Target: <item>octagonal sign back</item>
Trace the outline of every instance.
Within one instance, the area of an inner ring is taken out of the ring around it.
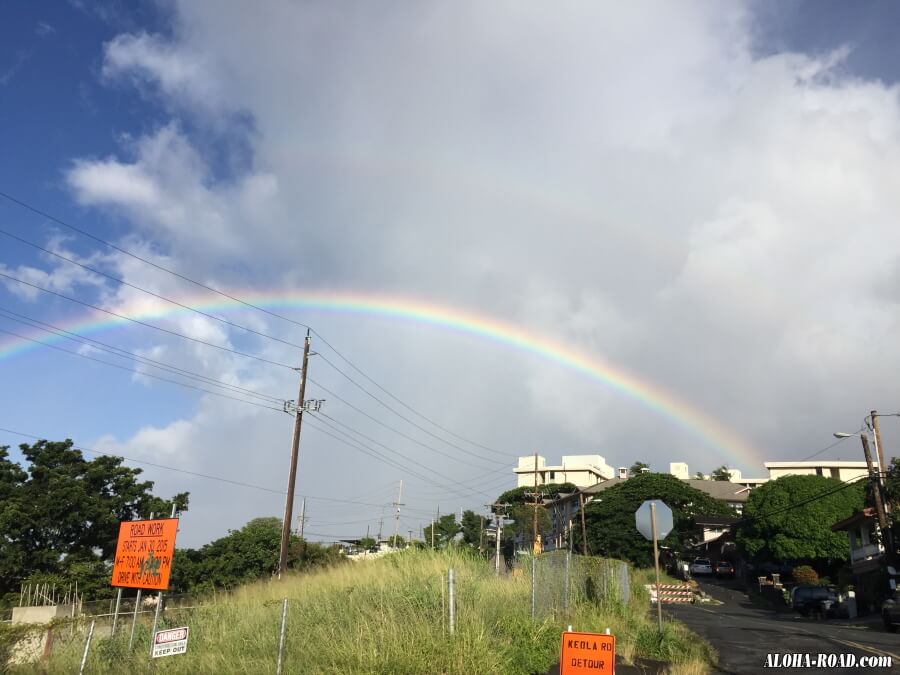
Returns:
[[[673,515],[671,509],[665,503],[660,500],[647,500],[635,511],[635,517],[636,529],[648,540],[652,540],[652,533],[650,509],[651,502],[656,505],[657,540],[662,540],[670,533],[673,528]]]

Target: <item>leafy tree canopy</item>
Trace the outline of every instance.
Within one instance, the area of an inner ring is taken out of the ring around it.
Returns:
[[[744,519],[736,529],[736,540],[752,559],[763,561],[782,561],[849,560],[849,548],[845,532],[831,532],[831,525],[850,516],[864,507],[865,481],[847,485],[836,479],[812,475],[791,475],[767,482],[751,492],[744,510]]]
[[[649,469],[650,465],[647,463],[642,461],[636,461],[629,469],[629,474],[632,476],[636,476],[641,474],[643,469]]]
[[[179,511],[187,510],[188,493],[180,493],[171,500],[164,500],[152,494],[153,482],[138,480],[142,470],[122,466],[123,458],[100,456],[88,461],[70,440],[55,442],[40,440],[31,445],[18,446],[24,460],[21,464],[12,460],[7,446],[0,446],[0,594],[18,591],[21,582],[34,575],[58,575],[72,583],[80,576],[93,577],[114,555],[120,522],[148,517],[153,513],[169,515],[173,502]]]
[[[484,523],[482,517],[471,510],[466,510],[463,514],[461,524],[461,529],[464,543],[472,547],[477,548],[484,543],[484,538],[482,534]]]
[[[534,502],[535,486],[523,486],[504,492],[497,498],[496,503],[501,504],[515,505],[528,503],[529,504]],[[537,486],[537,491],[539,495],[550,496],[560,493],[574,493],[579,489],[572,483],[566,482],[564,483],[550,483]]]
[[[668,474],[656,473],[646,473],[631,478],[599,493],[597,497],[585,507],[585,516],[589,551],[594,554],[626,560],[640,566],[652,566],[652,544],[637,531],[635,524],[635,512],[645,500],[660,499],[673,510],[674,529],[660,544],[682,552],[694,537],[694,518],[699,515],[735,515],[733,509],[726,504]],[[575,528],[575,549],[581,548],[580,528]]]
[[[433,542],[434,548],[440,549],[448,546],[461,530],[460,525],[456,522],[456,518],[455,514],[448,514],[443,516],[435,523],[424,528],[424,538],[426,546],[431,547]],[[432,541],[432,529],[434,532],[434,537]]]
[[[730,481],[731,477],[731,471],[726,465],[722,465],[712,471],[710,475],[710,479],[716,481]]]
[[[282,520],[276,517],[265,517],[252,520],[238,530],[231,530],[226,536],[205,545],[199,549],[176,549],[172,572],[172,587],[179,592],[192,592],[235,587],[243,583],[272,575],[277,571],[281,540]],[[343,561],[345,557],[338,547],[311,543],[291,534],[288,551],[288,569],[299,570],[330,565]]]

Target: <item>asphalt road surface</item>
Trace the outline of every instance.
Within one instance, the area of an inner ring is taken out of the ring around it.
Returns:
[[[778,673],[874,673],[900,673],[900,635],[887,632],[879,622],[853,622],[836,620],[820,621],[804,618],[798,614],[780,613],[753,606],[745,594],[726,583],[700,580],[703,590],[724,604],[664,605],[664,611],[673,615],[710,642],[719,654],[718,672],[731,674]],[[815,667],[819,654],[852,655],[858,657],[892,657],[892,666],[864,667]],[[814,666],[809,668],[766,667],[768,654],[788,655],[809,654]]]

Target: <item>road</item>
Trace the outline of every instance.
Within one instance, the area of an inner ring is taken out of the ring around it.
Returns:
[[[814,664],[818,654],[854,654],[858,656],[892,656],[893,667],[809,668],[773,668],[768,672],[799,673],[900,673],[900,635],[888,633],[879,623],[862,624],[845,621],[816,621],[792,614],[754,607],[745,594],[728,583],[701,580],[701,589],[724,604],[664,605],[664,611],[673,615],[710,642],[719,654],[718,673],[745,674],[766,672],[767,654],[810,654]]]

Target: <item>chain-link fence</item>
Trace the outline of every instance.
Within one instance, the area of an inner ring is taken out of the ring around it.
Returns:
[[[565,616],[577,603],[587,602],[599,604],[628,604],[630,597],[630,581],[628,564],[622,561],[574,554],[563,551],[554,551],[535,556],[529,556],[522,560],[522,568],[526,576],[532,580],[532,614],[536,619],[551,616]]]

